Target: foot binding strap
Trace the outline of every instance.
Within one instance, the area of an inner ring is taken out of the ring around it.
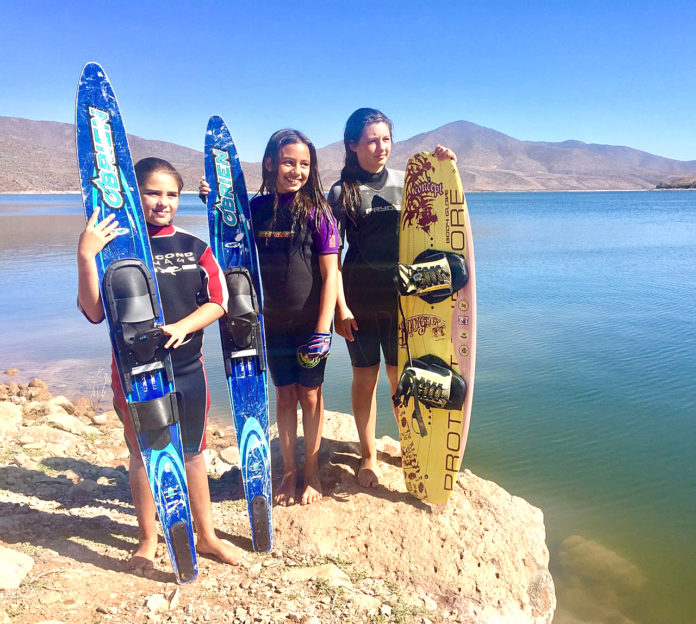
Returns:
[[[262,352],[262,339],[259,318],[261,311],[258,298],[251,274],[246,267],[229,267],[224,273],[229,294],[227,321],[223,326],[223,330],[227,335],[226,343],[232,346],[225,352],[225,365],[229,375],[231,370],[230,359],[234,358],[254,356],[258,359],[260,370],[265,370],[265,359]]]
[[[163,396],[147,401],[129,403],[128,408],[136,433],[145,435],[148,447],[159,450],[167,446],[171,439],[169,432],[169,426],[179,421],[178,407],[175,393],[171,392]]]
[[[413,417],[418,427],[418,433],[423,437],[427,436],[427,431],[420,408],[420,402],[429,408],[435,408],[453,411],[461,410],[466,396],[466,383],[464,379],[441,359],[433,355],[425,355],[406,364],[398,382],[396,393],[392,398],[395,407],[407,407],[410,398],[414,397],[414,410]]]
[[[399,263],[395,279],[399,293],[403,296],[418,296],[427,302],[432,304],[445,300],[464,286],[468,280],[468,272],[464,257],[459,254],[429,249],[419,254],[414,260],[414,264],[407,264]]]
[[[158,322],[159,314],[159,306],[155,282],[148,268],[142,261],[132,258],[126,258],[115,261],[108,266],[103,277],[103,292],[108,313],[115,339],[117,356],[124,379],[124,393],[129,394],[132,390],[132,376],[164,368],[171,380],[172,374],[164,345],[167,339]]]

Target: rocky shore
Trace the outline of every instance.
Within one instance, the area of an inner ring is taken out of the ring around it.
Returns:
[[[127,454],[119,421],[113,412],[96,413],[89,399],[52,396],[42,380],[18,383],[19,371],[8,369],[0,386],[0,624],[73,622],[238,623],[301,622],[306,624],[368,622],[436,622],[533,624],[551,623],[556,604],[541,510],[465,470],[447,506],[436,507],[417,501],[406,493],[401,471],[398,442],[385,437],[378,442],[383,478],[378,489],[366,490],[357,484],[358,447],[351,416],[328,411],[321,453],[324,499],[316,505],[274,509],[275,547],[270,554],[252,552],[234,433],[225,429],[209,429],[207,455],[215,521],[221,535],[238,548],[241,565],[234,568],[208,558],[200,558],[198,580],[180,588],[175,583],[163,542],[154,569],[141,577],[130,572],[125,564],[138,539],[127,477]],[[274,459],[279,457],[277,439],[273,440]]]

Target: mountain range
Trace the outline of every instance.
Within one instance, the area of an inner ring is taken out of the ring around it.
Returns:
[[[404,169],[409,156],[417,152],[432,150],[438,143],[449,147],[457,153],[459,170],[466,191],[622,190],[650,189],[661,183],[678,178],[696,175],[696,160],[682,161],[662,157],[627,147],[585,143],[573,140],[558,142],[521,141],[494,130],[465,121],[455,121],[433,130],[394,143],[389,167]],[[0,116],[0,193],[78,191],[79,185],[76,163],[74,125],[65,123]],[[128,135],[134,161],[146,156],[157,156],[170,161],[183,175],[186,191],[196,191],[203,168],[203,152],[170,143]],[[321,176],[326,190],[340,175],[344,153],[342,140],[317,149]],[[261,180],[261,163],[242,162],[249,191],[258,190]]]

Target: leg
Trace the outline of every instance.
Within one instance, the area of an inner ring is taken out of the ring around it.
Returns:
[[[367,367],[353,367],[353,379],[351,393],[352,407],[361,446],[361,461],[357,477],[360,484],[365,487],[375,487],[378,483],[376,444],[376,390],[379,373],[379,364]]]
[[[146,471],[140,454],[137,450],[131,453],[129,460],[129,479],[139,530],[139,542],[138,547],[129,562],[129,567],[134,570],[152,568],[154,564],[158,538],[157,533],[156,511]]]
[[[295,501],[295,496],[297,472],[295,453],[297,434],[297,416],[298,388],[297,383],[276,387],[276,419],[283,463],[283,478],[274,498],[274,503],[283,506],[293,505]]]
[[[324,412],[321,386],[309,388],[297,385],[300,404],[302,408],[302,416],[305,448],[304,482],[301,500],[302,505],[310,504],[321,499],[322,492],[319,474],[319,452],[322,436]]]
[[[208,479],[204,457],[202,453],[185,453],[185,463],[191,509],[196,528],[197,540],[196,548],[199,553],[214,555],[224,562],[233,565],[238,565],[239,561],[235,556],[235,551],[233,546],[217,537],[213,525]]]

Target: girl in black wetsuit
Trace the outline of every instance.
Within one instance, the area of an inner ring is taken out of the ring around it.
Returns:
[[[166,161],[156,158],[147,158],[136,163],[135,169],[154,260],[166,324],[161,328],[169,337],[165,347],[170,348],[175,379],[189,496],[197,537],[196,549],[200,553],[211,554],[230,564],[238,565],[233,546],[217,537],[214,531],[206,466],[202,451],[205,447],[205,427],[209,401],[207,384],[201,356],[203,329],[224,314],[228,296],[222,272],[207,244],[191,234],[173,225],[172,221],[177,211],[183,181],[174,167]],[[139,529],[139,544],[130,561],[130,567],[134,569],[153,568],[158,543],[155,507],[121,384],[114,361],[112,365],[112,387],[114,394],[114,405],[124,425],[124,431],[130,454],[129,478]],[[95,259],[97,254],[118,235],[117,223],[112,215],[98,222],[99,208],[91,216],[78,242],[78,302],[80,308],[90,322],[97,323],[105,320]]]
[[[263,288],[265,329],[268,365],[276,391],[276,418],[284,469],[283,480],[275,490],[274,503],[285,506],[296,503],[297,465],[295,455],[298,402],[301,406],[305,446],[304,478],[299,502],[306,505],[315,502],[322,497],[318,463],[324,412],[321,388],[331,341],[331,325],[336,301],[337,279],[338,233],[335,219],[325,200],[319,177],[315,147],[303,133],[285,128],[273,134],[267,145],[262,164],[262,187],[250,204],[252,222],[259,258]],[[203,198],[211,191],[207,181],[201,179],[199,194]]]
[[[335,317],[336,331],[346,339],[353,369],[351,396],[353,412],[361,444],[361,463],[357,477],[361,485],[372,488],[378,484],[377,459],[375,441],[376,417],[376,388],[382,350],[392,395],[396,392],[398,378],[397,363],[397,291],[393,281],[394,270],[398,260],[398,236],[404,173],[386,168],[392,145],[392,123],[381,111],[363,107],[350,115],[344,131],[345,163],[340,179],[331,188],[328,199],[338,221],[342,237],[347,238],[348,246],[343,266],[339,265],[338,293]],[[439,145],[434,150],[439,159],[457,159],[451,150]]]

